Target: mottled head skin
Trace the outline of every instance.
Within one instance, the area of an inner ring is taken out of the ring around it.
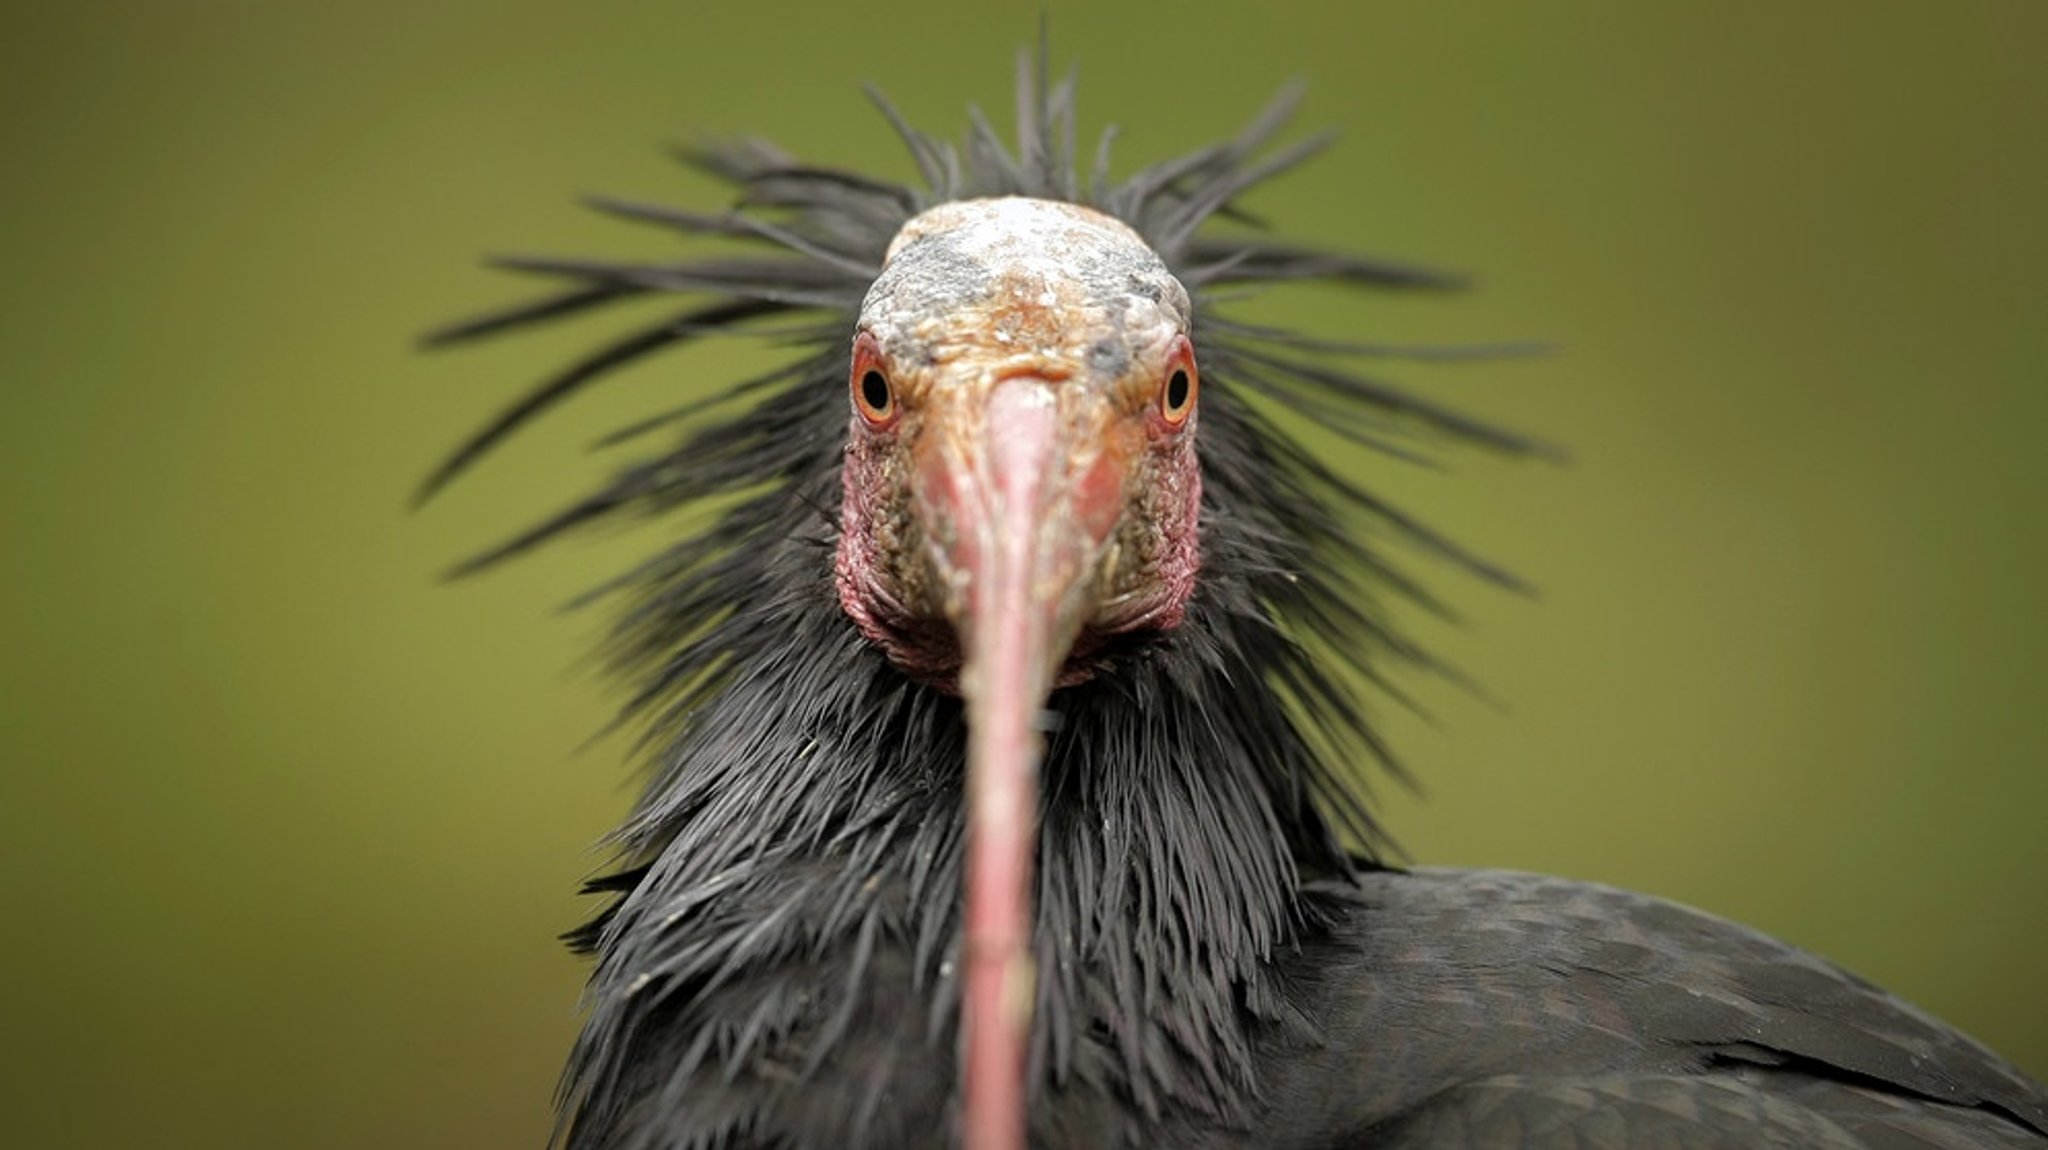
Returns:
[[[885,266],[863,302],[857,332],[836,581],[842,605],[864,634],[913,677],[955,691],[962,658],[958,629],[973,593],[965,564],[988,542],[960,519],[984,510],[1006,452],[1040,430],[1042,458],[1007,460],[1013,472],[1044,464],[1041,529],[1072,544],[1058,560],[1072,564],[1070,649],[1056,676],[1061,686],[1085,679],[1112,637],[1178,626],[1199,566],[1197,515],[1200,498],[1193,391],[1178,423],[1163,406],[1175,370],[1197,382],[1188,337],[1189,295],[1156,254],[1126,224],[1076,204],[1017,197],[951,202],[912,218],[890,245]],[[880,425],[863,414],[858,392],[870,368],[885,374],[897,411]]]
[[[1197,572],[1200,487],[1194,436],[1198,381],[1189,336],[1190,298],[1160,259],[1128,226],[1076,204],[1015,197],[949,203],[910,219],[890,245],[883,270],[864,299],[852,347],[842,529],[836,571],[840,601],[861,630],[907,673],[962,695],[968,718],[966,960],[962,1007],[964,1143],[978,1150],[1021,1150],[1034,974],[1031,963],[1041,712],[1052,689],[1088,677],[1093,660],[1114,636],[1178,626]]]

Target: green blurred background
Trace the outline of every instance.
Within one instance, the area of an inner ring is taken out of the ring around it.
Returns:
[[[1340,148],[1250,204],[1297,235],[1480,272],[1482,291],[1447,303],[1317,294],[1262,300],[1265,314],[1381,340],[1542,338],[1565,350],[1541,361],[1403,371],[1402,378],[1572,448],[1564,468],[1465,457],[1451,477],[1373,464],[1394,493],[1537,582],[1537,602],[1447,578],[1467,624],[1430,630],[1506,707],[1424,685],[1436,722],[1387,716],[1429,793],[1385,795],[1389,820],[1419,861],[1541,869],[1647,889],[1747,921],[1823,952],[1966,1027],[2037,1075],[2048,1074],[2048,715],[2043,585],[2048,274],[2048,8],[2038,3],[1921,5],[1351,3],[1265,11],[1223,2],[1110,12],[1073,3],[837,5],[189,3],[11,5],[0,28],[0,366],[0,590],[1,1138],[17,1147],[540,1146],[582,971],[550,938],[586,910],[571,893],[630,791],[617,739],[580,751],[610,698],[583,659],[602,617],[550,610],[651,541],[610,537],[449,588],[435,572],[608,468],[582,448],[598,432],[759,360],[754,348],[710,347],[636,371],[517,442],[421,515],[404,511],[410,485],[494,405],[618,321],[438,356],[415,354],[412,334],[529,286],[477,268],[483,250],[654,255],[669,239],[588,216],[565,201],[589,190],[713,207],[719,193],[661,157],[659,144],[692,133],[762,132],[818,159],[906,174],[908,164],[855,85],[877,80],[922,124],[953,135],[969,99],[1002,111],[1011,53],[1049,9],[1058,59],[1080,61],[1085,123],[1121,122],[1125,169],[1231,128],[1289,76],[1311,84],[1304,122],[1343,129]]]

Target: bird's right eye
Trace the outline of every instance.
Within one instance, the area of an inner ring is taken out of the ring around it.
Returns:
[[[853,351],[851,377],[852,402],[855,409],[870,426],[878,428],[889,426],[897,419],[898,411],[895,390],[883,364],[878,340],[870,333],[863,332],[856,339]]]

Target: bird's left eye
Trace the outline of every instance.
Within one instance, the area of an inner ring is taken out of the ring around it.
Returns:
[[[899,411],[895,391],[881,357],[879,342],[871,333],[863,332],[856,339],[853,350],[850,386],[853,407],[869,425],[879,428],[893,424]]]
[[[1178,427],[1185,423],[1194,410],[1199,387],[1199,375],[1195,364],[1191,342],[1184,336],[1179,336],[1169,355],[1159,399],[1161,416],[1170,427]]]

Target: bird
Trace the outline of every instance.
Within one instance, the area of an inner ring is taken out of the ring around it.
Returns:
[[[421,486],[428,497],[530,422],[620,368],[709,339],[749,335],[791,350],[784,364],[723,386],[698,387],[604,441],[642,453],[590,492],[458,568],[477,572],[597,524],[678,516],[699,525],[592,593],[619,605],[607,645],[650,764],[643,792],[608,841],[618,864],[586,885],[606,905],[567,938],[594,961],[551,1137],[566,1150],[1361,1148],[2048,1147],[2048,1089],[1955,1029],[1819,957],[1734,923],[1644,894],[1531,873],[1399,866],[1360,781],[1372,768],[1403,769],[1369,717],[1368,691],[1400,701],[1403,674],[1458,675],[1396,626],[1389,604],[1442,607],[1390,552],[1405,547],[1504,587],[1517,578],[1348,476],[1346,451],[1428,460],[1455,448],[1544,456],[1548,445],[1382,381],[1360,364],[1500,350],[1393,347],[1326,338],[1233,317],[1232,300],[1276,283],[1435,293],[1461,287],[1458,276],[1285,240],[1239,201],[1326,147],[1326,136],[1279,144],[1301,94],[1292,86],[1224,141],[1114,177],[1111,128],[1087,155],[1077,145],[1075,75],[1052,81],[1043,48],[1018,53],[1011,139],[975,109],[958,144],[918,130],[876,89],[867,92],[916,167],[908,183],[804,161],[757,137],[688,146],[679,157],[734,189],[724,211],[594,197],[595,209],[708,246],[686,258],[643,262],[524,256],[497,261],[553,290],[431,333],[437,347],[566,320],[632,301],[677,299],[662,315],[548,376],[461,443]],[[1336,451],[1303,442],[1300,424],[1320,426]]]

